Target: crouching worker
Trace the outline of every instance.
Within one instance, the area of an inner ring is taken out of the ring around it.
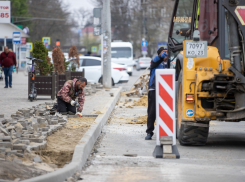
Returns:
[[[82,112],[85,99],[84,93],[84,89],[87,84],[87,80],[86,78],[82,78],[78,79],[74,78],[75,79],[66,81],[64,85],[61,89],[57,94],[57,104],[58,104],[57,108],[57,112],[61,113],[62,114],[77,114],[81,116],[82,116]],[[78,98],[78,102],[75,101],[76,98]],[[77,107],[77,112],[76,110]]]

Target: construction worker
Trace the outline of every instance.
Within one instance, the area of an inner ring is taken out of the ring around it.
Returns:
[[[75,79],[66,81],[64,85],[61,89],[57,94],[57,104],[58,104],[57,108],[57,112],[59,112],[62,114],[69,114],[73,115],[76,114],[82,116],[82,112],[85,99],[84,93],[84,89],[87,84],[87,80],[86,78],[82,78],[78,79],[74,78]],[[77,98],[78,98],[78,102],[74,100]],[[77,111],[76,113],[76,109],[77,107]]]
[[[153,134],[154,127],[154,123],[156,119],[156,103],[155,84],[155,70],[158,69],[162,69],[167,68],[167,49],[162,47],[160,47],[157,52],[158,55],[151,60],[150,73],[149,87],[148,98],[148,107],[147,111],[148,115],[147,122],[147,129],[146,131],[147,135],[145,138],[145,140],[151,140],[154,133]]]

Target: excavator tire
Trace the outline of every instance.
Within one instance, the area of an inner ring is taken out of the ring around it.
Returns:
[[[207,141],[209,131],[209,127],[204,127],[185,125],[182,121],[182,113],[183,115],[182,106],[182,92],[183,88],[182,81],[182,70],[179,75],[178,82],[178,89],[176,103],[177,104],[176,111],[177,111],[176,116],[177,116],[176,123],[176,130],[178,140],[181,145],[205,145]]]
[[[192,126],[181,124],[181,126],[179,136],[179,143],[182,145],[206,145],[207,139],[208,137],[209,127],[204,127]]]

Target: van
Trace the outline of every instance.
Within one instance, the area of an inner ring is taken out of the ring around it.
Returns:
[[[131,43],[129,42],[112,42],[111,45],[111,61],[115,63],[120,64],[127,65],[127,73],[131,76],[132,76],[133,70],[133,64],[134,66],[133,57],[133,47]]]

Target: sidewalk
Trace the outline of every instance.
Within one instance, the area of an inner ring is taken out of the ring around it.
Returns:
[[[27,76],[24,75],[24,72],[20,72],[18,73],[13,73],[13,81],[12,88],[4,88],[5,84],[5,83],[4,79],[0,81],[0,114],[4,114],[5,119],[6,118],[10,118],[11,114],[15,113],[18,109],[31,107],[37,105],[41,103],[55,101],[57,100],[51,100],[51,97],[45,96],[38,96],[37,100],[30,102],[28,99],[28,80]],[[95,113],[95,112],[103,109],[103,106],[107,99],[105,98],[110,97],[109,93],[111,92],[103,90],[89,96],[85,96],[85,103],[83,111],[83,114],[91,114]],[[113,88],[112,90],[117,88]]]

